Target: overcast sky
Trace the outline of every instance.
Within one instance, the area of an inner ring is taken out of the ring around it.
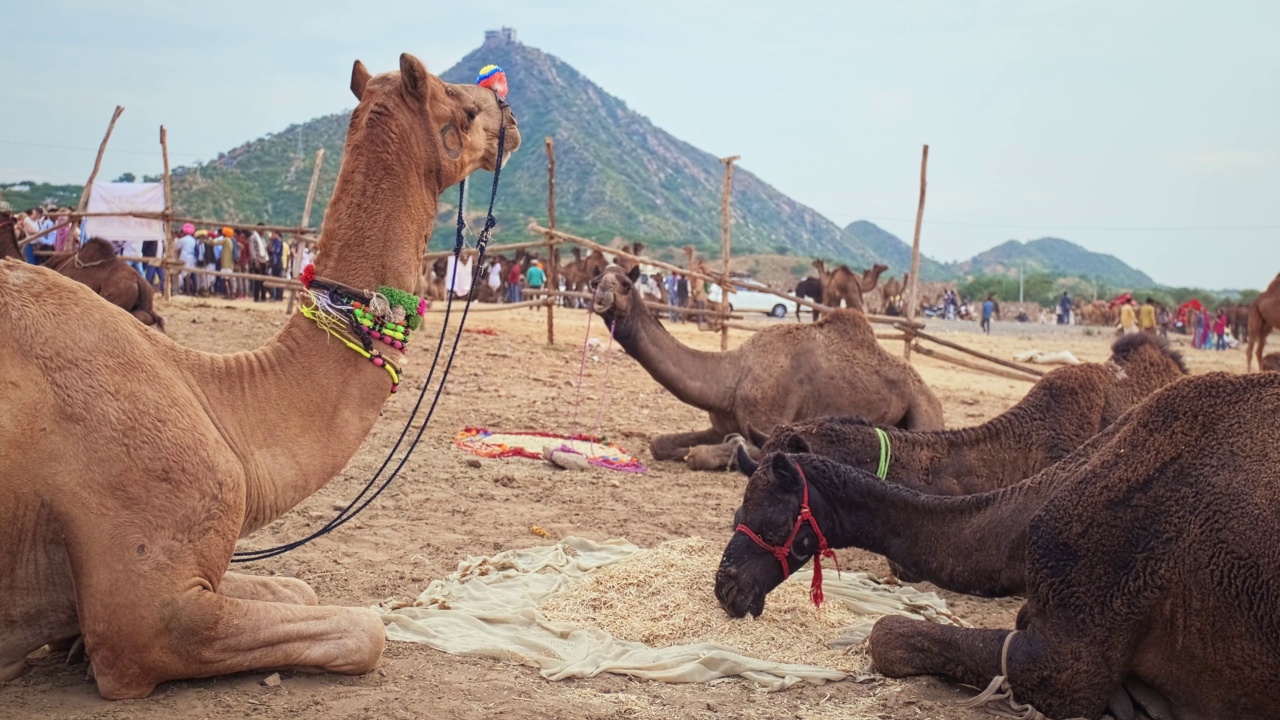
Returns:
[[[445,3],[310,0],[303,2],[172,3],[159,0],[46,0],[7,8],[5,64],[10,103],[0,119],[0,179],[83,183],[114,104],[125,105],[102,172],[108,180],[123,172],[160,173],[157,127],[168,126],[173,165],[195,162],[288,125],[353,106],[348,86],[351,61],[360,57],[374,73],[396,68],[398,53],[408,49],[439,73],[481,43],[484,29],[513,25],[523,42],[559,56],[669,132],[716,155],[741,154],[743,167],[843,226],[854,219],[869,219],[909,241],[916,207],[921,144],[931,144],[923,249],[938,260],[961,260],[1002,241],[1056,235],[1119,257],[1166,284],[1264,288],[1280,269],[1280,41],[1280,2],[1078,1],[1040,2],[680,0]]]

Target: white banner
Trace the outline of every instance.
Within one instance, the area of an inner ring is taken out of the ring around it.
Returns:
[[[95,183],[91,189],[86,212],[94,213],[107,212],[163,212],[165,208],[163,183]],[[142,254],[142,241],[159,240],[158,255],[163,256],[165,237],[165,229],[162,221],[121,216],[117,217],[90,217],[85,219],[85,227],[81,237],[85,240],[96,237],[124,245],[124,254],[138,256]]]

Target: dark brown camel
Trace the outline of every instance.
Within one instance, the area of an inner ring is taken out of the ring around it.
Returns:
[[[1248,338],[1246,352],[1248,372],[1252,370],[1252,363],[1255,357],[1261,367],[1267,337],[1274,327],[1280,326],[1280,274],[1278,274],[1265,291],[1258,296],[1249,307]]]
[[[1067,458],[1018,485],[988,493],[957,497],[928,496],[819,456],[771,453],[749,483],[736,519],[768,543],[783,544],[795,523],[806,483],[814,519],[832,547],[857,547],[883,554],[952,590],[993,595],[1014,593],[1015,576],[1025,576],[1025,600],[1014,631],[949,627],[891,616],[878,621],[868,641],[875,668],[889,676],[938,675],[981,688],[1002,674],[1017,699],[1054,718],[1097,718],[1110,708],[1118,716],[1134,717],[1126,684],[1155,691],[1137,694],[1154,718],[1280,718],[1280,550],[1270,541],[1280,527],[1280,375],[1214,373],[1169,384]],[[785,578],[777,558],[737,531],[727,545],[716,579],[716,596],[730,615],[760,614],[767,593]],[[816,535],[806,524],[791,547],[791,569],[804,564],[817,550]]]
[[[796,285],[795,292],[796,297],[810,300],[821,305],[823,301],[822,283],[821,279],[813,277],[806,277]],[[813,320],[816,321],[822,317],[820,311],[813,310]],[[796,313],[798,319],[800,315],[800,306],[797,305]]]
[[[885,352],[879,345],[868,322],[858,310],[831,313],[815,324],[775,326],[756,334],[739,348],[725,352],[699,352],[676,341],[645,307],[634,287],[639,267],[627,274],[611,265],[593,283],[593,310],[610,325],[620,346],[679,400],[709,412],[712,427],[704,431],[660,436],[651,441],[652,456],[659,460],[684,460],[694,447],[719,446],[723,453],[717,467],[726,469],[736,446],[726,443],[726,436],[747,434],[749,425],[772,430],[776,425],[836,414],[865,414],[876,418],[873,422],[916,430],[935,430],[943,427],[942,406],[910,364]]]
[[[0,259],[8,258],[23,260],[22,252],[18,244],[16,222],[14,214],[10,211],[0,211]]]
[[[91,238],[76,252],[64,252],[50,255],[44,266],[74,280],[82,283],[111,303],[125,310],[146,325],[164,332],[164,321],[154,310],[154,288],[146,282],[143,276],[118,257],[112,244],[99,238]]]
[[[928,432],[887,429],[888,472],[885,479],[928,494],[957,495],[985,492],[1015,484],[1056,463],[1162,387],[1188,375],[1180,353],[1170,349],[1166,340],[1142,332],[1115,340],[1109,361],[1061,367],[1045,375],[1014,407],[976,427]],[[814,453],[869,472],[876,472],[881,456],[881,440],[874,427],[861,418],[822,418],[777,428],[770,438],[752,427],[748,439],[764,453],[776,451]],[[737,467],[749,477],[755,466],[749,457],[738,457]]]

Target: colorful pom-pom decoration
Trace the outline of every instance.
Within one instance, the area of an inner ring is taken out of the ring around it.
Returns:
[[[300,276],[300,281],[304,288],[309,288],[310,285],[315,276],[314,266],[311,264],[307,264],[304,268]]]
[[[499,98],[505,101],[508,93],[508,88],[507,79],[504,70],[499,66],[490,64],[483,67],[480,71],[476,81],[477,85],[491,89],[497,94]]]

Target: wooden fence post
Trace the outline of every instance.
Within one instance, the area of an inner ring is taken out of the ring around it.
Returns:
[[[720,159],[725,167],[725,173],[722,194],[721,222],[722,228],[722,273],[720,318],[721,326],[721,351],[727,351],[729,330],[728,321],[730,290],[732,286],[728,284],[730,275],[731,239],[731,195],[733,168],[733,163],[741,157],[736,155]]]
[[[317,150],[312,175],[307,195],[304,202],[304,207],[300,227],[304,228],[308,226],[310,216],[321,170],[325,149],[322,147]],[[291,289],[286,310],[286,315],[292,315],[297,299],[297,289]]]
[[[927,164],[929,147],[926,143],[923,148],[921,168],[919,202],[914,231],[911,268],[906,293],[906,301],[905,316],[909,325],[913,321],[918,303],[919,266],[920,262],[920,239],[922,220],[925,203],[927,183]],[[904,344],[904,358],[910,359],[912,344],[911,332]]]
[[[162,177],[165,202],[163,225],[163,233],[165,241],[163,250],[158,254],[162,270],[164,269],[164,261],[172,249],[171,219],[173,210],[170,183],[170,167],[167,149],[167,131],[163,124],[160,128],[160,143],[162,151],[163,165],[163,173]],[[172,299],[172,287],[174,280],[171,265],[169,270],[163,270],[163,292],[166,302]]]
[[[549,229],[554,231],[556,227],[555,206],[555,169],[554,142],[552,136],[546,136],[545,141],[545,147],[548,160],[548,207]],[[548,249],[548,270],[546,280],[547,288],[552,291],[559,292],[559,250],[558,245],[551,245]],[[557,299],[551,297],[551,301],[547,305],[547,341],[549,346],[554,345],[555,336],[554,329],[554,307]]]
[[[124,110],[124,106],[116,106],[113,115],[97,153],[94,165],[76,208],[78,212],[83,212],[86,208],[92,186],[99,171],[106,147],[115,125]]]

